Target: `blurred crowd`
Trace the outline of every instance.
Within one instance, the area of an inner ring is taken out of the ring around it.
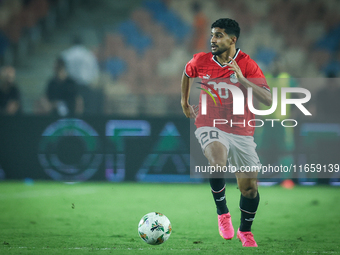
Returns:
[[[48,82],[46,88],[46,93],[39,99],[38,103],[37,111],[40,114],[56,114],[60,116],[81,115],[85,113],[85,105],[90,106],[93,94],[92,85],[97,81],[99,74],[99,68],[97,60],[94,54],[84,46],[80,37],[74,37],[72,46],[60,53],[60,56],[55,60],[53,77]]]
[[[47,115],[52,114],[63,116],[90,114],[117,114],[135,116],[140,114],[161,116],[183,114],[179,104],[180,92],[180,80],[185,65],[195,53],[202,51],[210,51],[209,42],[210,26],[212,22],[221,17],[233,18],[239,22],[242,32],[237,46],[252,57],[261,67],[268,78],[330,78],[321,85],[317,83],[307,87],[311,92],[314,99],[309,107],[317,118],[337,118],[336,111],[332,113],[329,109],[337,106],[340,93],[340,85],[337,78],[340,74],[340,16],[336,13],[340,8],[340,2],[335,0],[274,0],[211,1],[195,0],[145,0],[141,0],[137,8],[131,9],[130,15],[101,34],[100,43],[92,48],[87,47],[75,30],[71,46],[61,51],[54,61],[53,77],[46,81],[45,91],[34,99],[34,114]],[[26,96],[19,89],[26,84],[15,84],[15,73],[20,71],[20,67],[16,67],[17,59],[23,49],[39,45],[39,41],[58,21],[55,13],[63,13],[69,1],[61,0],[0,0],[0,64],[2,64],[0,82],[0,114],[21,114],[26,112],[22,100]],[[89,2],[78,0],[72,2],[73,8]],[[296,84],[293,86],[306,86],[303,84]]]
[[[20,92],[18,87],[15,83],[15,69],[10,66],[6,66],[1,68],[0,73],[0,113],[4,115],[16,115],[21,113],[22,109],[21,97]]]

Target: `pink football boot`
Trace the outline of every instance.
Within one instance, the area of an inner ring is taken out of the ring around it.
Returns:
[[[218,215],[218,220],[219,232],[222,238],[229,240],[233,238],[234,236],[234,229],[231,221],[231,217],[229,212],[226,214]]]
[[[246,232],[241,232],[238,228],[237,234],[237,238],[242,242],[242,246],[245,247],[259,247],[254,239],[253,235],[250,231]]]

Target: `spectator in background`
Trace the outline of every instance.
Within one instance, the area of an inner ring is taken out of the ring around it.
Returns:
[[[48,103],[46,108],[48,112],[56,114],[60,116],[66,116],[78,114],[83,114],[84,105],[82,96],[79,95],[77,83],[71,78],[69,76],[67,72],[65,63],[62,58],[57,58],[55,65],[55,76],[49,81],[46,92],[47,101]]]
[[[96,113],[97,107],[99,103],[97,99],[97,91],[91,88],[96,82],[98,78],[99,74],[99,66],[96,58],[94,54],[83,45],[83,41],[79,36],[75,36],[73,40],[73,46],[66,50],[61,53],[61,57],[62,57],[66,64],[67,71],[70,76],[79,86],[79,94],[83,97],[84,103],[84,113]]]
[[[73,46],[66,50],[62,52],[62,57],[66,64],[67,70],[71,78],[75,80],[79,85],[89,86],[93,85],[96,81],[98,77],[99,73],[99,66],[96,58],[94,54],[84,46],[82,41],[80,37],[76,36],[73,40]]]
[[[261,160],[264,165],[279,165],[288,166],[295,163],[293,153],[295,148],[294,135],[294,127],[285,127],[278,123],[286,119],[296,119],[289,104],[286,107],[286,115],[282,115],[281,110],[281,88],[297,87],[297,83],[286,70],[287,70],[285,63],[279,56],[270,64],[270,72],[265,74],[268,83],[272,88],[277,88],[278,101],[276,110],[272,114],[263,116],[263,119],[273,119],[277,120],[273,126],[267,123],[263,127],[255,129],[256,135],[255,137],[259,152],[261,152]],[[290,173],[282,173],[280,177],[286,179],[282,184],[283,186],[292,182],[286,180],[292,177]],[[260,103],[259,108],[262,110],[266,110],[270,108]],[[286,93],[287,98],[292,98],[291,93]]]
[[[334,72],[327,73],[326,86],[320,89],[317,94],[316,99],[316,115],[317,120],[321,121],[334,122],[339,122],[340,120],[339,112],[340,106],[340,84],[339,79]]]
[[[15,115],[21,113],[21,105],[20,92],[16,84],[15,83],[15,69],[10,66],[6,66],[1,68],[0,73],[0,113],[6,115]]]

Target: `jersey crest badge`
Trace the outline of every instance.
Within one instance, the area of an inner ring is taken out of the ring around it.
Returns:
[[[238,81],[238,80],[235,73],[233,73],[232,75],[231,73],[230,80],[232,83],[237,83]]]

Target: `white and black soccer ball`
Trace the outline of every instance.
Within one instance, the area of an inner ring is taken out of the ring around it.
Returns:
[[[154,245],[158,245],[164,243],[170,236],[172,229],[171,224],[168,218],[164,215],[160,213],[156,212],[152,212],[143,216],[138,225],[138,233],[141,238],[148,244]]]

